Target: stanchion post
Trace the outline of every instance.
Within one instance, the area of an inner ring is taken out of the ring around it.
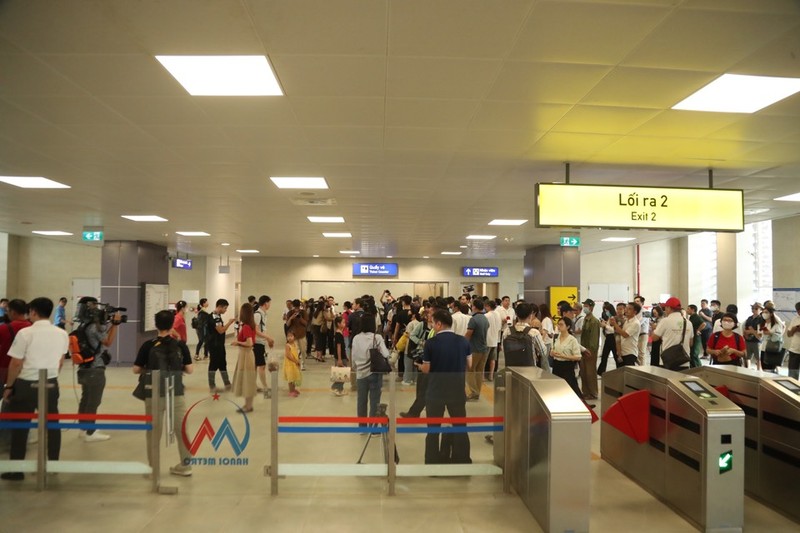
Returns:
[[[270,460],[271,465],[270,472],[271,495],[276,496],[278,493],[278,430],[279,404],[278,375],[277,370],[270,373],[271,381],[271,437]]]
[[[47,452],[47,388],[48,384],[47,377],[48,369],[40,369],[38,378],[37,401],[38,405],[37,412],[37,420],[38,424],[37,431],[38,436],[37,459],[37,491],[42,491],[46,489]]]
[[[388,475],[388,492],[389,496],[395,496],[396,472],[395,452],[396,446],[396,379],[393,371],[390,375],[390,398],[388,414],[388,451],[387,455]]]
[[[151,458],[151,465],[152,472],[151,476],[152,486],[153,493],[159,493],[161,468],[160,467],[160,440],[159,440],[161,421],[161,404],[160,391],[161,387],[160,374],[160,370],[152,370],[151,375],[151,384],[150,388],[151,396],[151,413],[152,417],[151,422],[152,427],[150,436]]]
[[[505,389],[504,395],[503,430],[504,457],[503,472],[503,489],[506,494],[511,493],[511,463],[511,437],[512,433],[509,429],[511,424],[511,409],[512,381],[510,372],[505,372],[503,381]]]

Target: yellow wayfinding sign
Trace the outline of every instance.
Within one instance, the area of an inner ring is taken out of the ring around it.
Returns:
[[[657,230],[695,230],[725,232],[744,231],[743,191],[726,189],[666,188],[639,186],[615,186],[559,184],[536,184],[537,208],[536,227],[564,226],[570,227],[621,228],[635,228]]]
[[[563,286],[551,286],[549,289],[551,316],[559,316],[557,305],[558,302],[563,300],[569,302],[573,307],[577,301],[578,303],[578,291],[577,287]]]

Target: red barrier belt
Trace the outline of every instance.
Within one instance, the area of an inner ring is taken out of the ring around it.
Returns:
[[[37,413],[0,413],[0,420],[29,420],[37,418]]]

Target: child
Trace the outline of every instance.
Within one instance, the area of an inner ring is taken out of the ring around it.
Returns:
[[[296,339],[291,331],[287,333],[287,341],[285,349],[284,377],[288,383],[290,397],[295,397],[299,396],[299,392],[296,387],[301,383],[302,379],[300,368],[299,352],[295,340]]]
[[[334,319],[335,334],[334,337],[334,348],[335,366],[344,368],[349,367],[349,364],[346,351],[343,331],[345,326],[343,317],[339,316]],[[344,382],[334,382],[331,387],[332,393],[336,396],[343,396],[347,394],[344,390]]]

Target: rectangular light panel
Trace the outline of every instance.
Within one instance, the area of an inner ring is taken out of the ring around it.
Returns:
[[[724,74],[674,106],[672,109],[714,112],[747,113],[753,113],[800,91],[800,78],[791,78]]]
[[[236,252],[244,254],[251,254],[260,253],[259,250],[253,249],[237,249]]]
[[[205,232],[195,231],[176,231],[176,234],[183,236],[192,237],[202,237],[209,236],[211,235]]]
[[[32,233],[45,236],[72,236],[73,234],[68,232],[60,231],[47,231],[43,230],[41,231],[32,231]]]
[[[337,233],[325,232],[327,233],[323,233],[323,237],[328,238],[350,238],[352,237],[351,233],[347,232],[341,232]]]
[[[122,218],[137,222],[164,222],[168,221],[168,220],[159,216],[151,215],[122,215]]]
[[[465,238],[468,240],[492,240],[496,238],[496,236],[494,235],[469,235]]]
[[[342,254],[351,254],[349,255],[356,254],[360,254],[360,251],[354,250],[340,250],[339,253]]]
[[[773,199],[776,201],[785,201],[800,202],[800,193],[795,193],[793,194],[784,196],[776,198]]]
[[[270,180],[280,189],[329,189],[328,185],[324,177],[270,177]]]
[[[603,242],[626,242],[634,240],[636,240],[636,238],[632,237],[610,237],[606,238],[600,240]]]
[[[313,223],[344,223],[345,221],[343,217],[334,217],[312,216],[307,216],[308,220]]]
[[[268,59],[264,56],[168,56],[163,55],[155,57],[183,87],[193,96],[279,96],[283,93]]]
[[[440,253],[442,254],[440,255],[453,255],[455,256],[460,255],[463,253],[461,252],[448,251],[444,251]]]
[[[55,189],[71,188],[70,186],[42,177],[29,177],[7,176],[0,176],[0,182],[6,183],[12,185],[22,188]]]
[[[488,223],[488,225],[509,226],[517,226],[525,224],[529,220],[515,219],[495,219]]]

